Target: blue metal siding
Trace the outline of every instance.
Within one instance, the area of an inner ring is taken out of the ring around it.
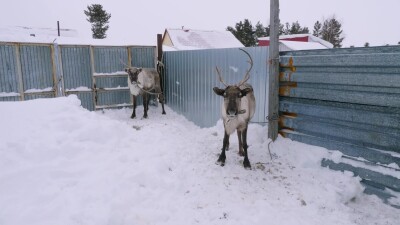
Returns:
[[[95,73],[113,73],[119,71],[124,71],[125,66],[124,63],[128,62],[128,51],[126,47],[93,47],[94,57],[94,63]]]
[[[31,89],[37,89],[39,90],[51,87],[52,88],[54,84],[53,75],[53,69],[51,53],[51,49],[50,45],[43,46],[39,45],[20,45],[20,53],[22,73],[24,89],[24,91]]]
[[[92,75],[90,57],[90,50],[89,46],[60,46],[61,50],[62,67],[64,79],[64,89],[75,89],[79,87],[86,87],[91,89],[93,85],[92,82]]]
[[[131,98],[129,90],[116,90],[112,91],[107,91],[109,92],[102,91],[98,91],[97,94],[97,105],[100,106],[114,105],[123,104],[130,104],[131,102]]]
[[[0,96],[0,101],[14,101],[22,99],[28,99],[55,97],[57,92],[57,96],[76,94],[82,102],[82,106],[90,110],[95,110],[95,104],[94,100],[98,99],[97,106],[106,107],[121,104],[127,104],[131,103],[131,97],[127,88],[127,77],[123,69],[131,63],[130,59],[141,67],[155,67],[155,46],[95,46],[38,44],[0,43],[0,93],[7,93]],[[96,85],[99,92],[94,91],[94,80],[97,81]],[[93,76],[97,73],[102,73],[107,74],[104,76]],[[25,91],[24,96],[20,96],[20,90]],[[31,89],[37,89],[34,91],[26,92]],[[86,86],[86,90],[80,89]],[[20,68],[22,73],[17,72]],[[52,90],[42,91],[49,88]],[[115,72],[120,74],[115,76]],[[140,105],[141,100],[137,101]]]
[[[176,111],[180,113],[199,126],[204,127],[209,127],[215,125],[216,121],[220,119],[221,115],[221,110],[222,98],[213,92],[213,87],[222,87],[218,79],[217,80],[216,65],[220,68],[223,77],[226,83],[233,84],[238,83],[244,76],[249,67],[247,55],[237,49],[212,49],[210,50],[199,50],[168,52],[164,52],[165,76],[165,91],[167,104]],[[255,47],[246,49],[252,57],[254,64],[252,71],[250,72],[251,76],[248,82],[253,86],[256,99],[256,112],[252,122],[266,122],[267,103],[266,105],[268,80],[267,73],[268,69],[267,65],[268,47]]]
[[[400,166],[400,158],[397,153],[400,153],[400,47],[375,47],[371,48],[337,49],[288,52],[281,53],[280,62],[281,66],[280,81],[280,113],[279,128],[281,134],[294,140],[310,144],[322,146],[332,150],[339,150],[344,154],[343,158],[351,159],[372,166],[390,168],[384,165],[395,163]],[[384,191],[385,187],[399,192],[400,181],[396,178],[379,172],[362,168],[346,163],[338,163],[328,160],[323,160],[322,165],[337,170],[349,170],[361,177],[367,193],[376,194],[385,200],[393,196]]]
[[[154,46],[150,46],[148,47],[129,47],[129,49],[131,56],[131,66],[137,67],[150,68],[155,68],[155,62],[156,58],[155,53],[156,48]]]
[[[15,47],[14,45],[9,45],[5,44],[7,45],[0,45],[0,83],[3,85],[0,85],[0,93],[19,93],[18,84],[17,67]],[[4,101],[6,97],[3,97],[2,101]]]

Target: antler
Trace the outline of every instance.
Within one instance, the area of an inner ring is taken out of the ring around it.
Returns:
[[[218,74],[219,78],[219,81],[227,87],[228,86],[230,85],[226,84],[222,78],[219,68],[216,66],[216,70]]]
[[[131,67],[129,66],[123,62],[121,58],[119,58],[120,62],[127,67]]]
[[[243,49],[238,49],[244,52],[246,54],[247,54],[250,60],[247,62],[250,64],[250,68],[247,71],[245,76],[243,80],[238,83],[237,86],[240,86],[246,82],[250,77],[250,72],[253,66],[253,61],[249,53]]]

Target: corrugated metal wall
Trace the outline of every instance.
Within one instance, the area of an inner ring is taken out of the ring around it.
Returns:
[[[0,43],[0,101],[13,101],[76,94],[82,102],[82,106],[90,110],[118,106],[127,106],[131,105],[131,97],[127,85],[127,74],[123,71],[127,64],[140,67],[155,67],[155,46],[91,46],[69,45],[19,43]]]
[[[167,104],[175,111],[180,113],[200,127],[209,127],[215,125],[217,120],[221,119],[221,108],[222,98],[214,93],[212,89],[216,86],[222,87],[217,78],[216,65],[220,68],[225,81],[230,84],[234,84],[243,79],[245,72],[249,69],[248,56],[237,48],[233,49],[218,49],[202,50],[182,51],[164,52],[165,75],[164,79]],[[251,122],[266,122],[267,106],[267,74],[268,69],[267,65],[268,51],[268,47],[245,48],[249,53],[254,61],[254,65],[248,83],[252,84],[255,92],[256,101],[256,113]]]
[[[3,95],[0,98],[1,101],[16,101],[20,99],[20,88],[22,91],[22,81],[20,87],[18,79],[18,65],[16,55],[17,48],[13,45],[9,44],[4,44],[0,46],[0,91]]]
[[[289,52],[281,53],[280,94],[280,133],[284,136],[299,141],[328,148],[334,150],[338,150],[343,153],[342,162],[334,162],[330,160],[323,160],[322,165],[338,170],[350,170],[357,176],[361,177],[367,193],[376,193],[387,201],[391,196],[388,189],[400,192],[400,172],[398,168],[400,161],[400,46],[395,47],[385,47],[338,49]]]
[[[132,105],[130,92],[127,86],[127,75],[124,71],[124,68],[128,65],[139,67],[154,68],[156,59],[155,52],[155,47],[134,46],[134,47],[93,47],[94,63],[94,83],[96,86],[96,108],[99,109],[106,107],[115,107],[128,106]],[[141,104],[141,98],[138,98],[138,104]]]
[[[90,46],[59,46],[61,58],[62,71],[63,79],[63,84],[64,90],[66,95],[74,94],[78,96],[81,101],[82,106],[90,110],[94,110],[94,101],[93,82],[92,77],[93,73],[91,64],[90,53]]]
[[[1,43],[0,46],[0,83],[0,100],[3,101],[30,100],[28,99],[55,97],[57,91],[53,88],[55,81],[55,74],[53,60],[54,50],[50,44],[25,44]]]

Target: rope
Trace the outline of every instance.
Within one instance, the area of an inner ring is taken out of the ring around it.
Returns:
[[[254,123],[265,124],[270,122],[271,121],[278,121],[280,117],[278,116],[276,116],[275,112],[272,117],[272,119],[269,119],[269,116],[266,117],[266,120],[268,120],[268,122],[254,122],[250,121],[249,123]]]
[[[160,93],[155,92],[151,92],[149,91],[154,90],[154,88],[148,91],[140,87],[138,84],[141,84],[139,83],[138,82],[136,86],[142,91],[149,94],[154,95],[164,94],[162,93],[164,92],[158,92]]]
[[[270,144],[274,142],[271,140],[268,144],[268,149],[271,160],[272,162],[273,160],[273,159],[270,148]]]

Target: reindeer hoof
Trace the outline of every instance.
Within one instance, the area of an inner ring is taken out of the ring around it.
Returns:
[[[163,115],[167,114],[165,113],[167,112],[162,112]]]
[[[129,118],[133,119],[137,117],[135,115],[130,115],[132,116]]]
[[[225,161],[226,157],[222,155],[220,155],[216,163],[217,165],[224,166],[225,165]]]
[[[220,162],[218,161],[214,164],[219,165],[222,167],[225,165],[225,162]]]
[[[247,169],[251,169],[251,167],[250,163],[248,159],[245,159],[243,162],[244,168]]]

